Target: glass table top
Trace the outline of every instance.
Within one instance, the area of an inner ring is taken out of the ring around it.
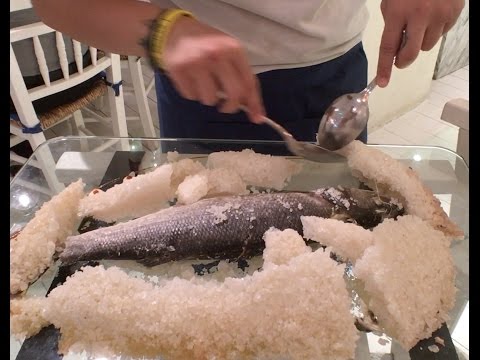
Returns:
[[[269,142],[184,139],[161,139],[86,137],[67,137],[52,139],[41,145],[11,181],[10,186],[10,233],[14,232],[24,226],[34,215],[41,205],[78,178],[83,178],[87,192],[107,182],[119,181],[131,172],[145,172],[167,161],[167,151],[177,151],[182,157],[191,157],[203,162],[209,153],[216,151],[252,149],[256,152],[287,156],[291,159],[304,164],[302,172],[293,177],[286,190],[306,191],[328,186],[357,186],[358,182],[351,174],[346,162],[329,159],[327,155],[324,162],[315,163],[290,155],[282,142]],[[369,145],[386,153],[416,170],[422,180],[440,200],[445,211],[464,231],[467,237],[462,241],[453,243],[451,249],[457,272],[456,285],[458,289],[456,304],[450,315],[450,320],[430,339],[422,341],[408,353],[394,341],[381,346],[376,335],[362,333],[357,346],[356,360],[379,359],[385,360],[450,359],[468,359],[468,321],[465,327],[465,311],[468,319],[469,282],[469,171],[464,161],[452,151],[443,148],[427,146],[407,146]],[[11,337],[11,359],[29,359],[49,343],[56,343],[58,334],[52,329],[48,330],[23,342]],[[26,296],[45,296],[58,276],[58,267],[54,266],[41,276],[28,290]],[[451,340],[451,334],[453,339],[452,348],[440,347],[439,353],[432,353],[427,348],[434,343],[433,337],[438,336]],[[85,354],[75,354],[69,353],[63,359],[95,359]],[[47,359],[61,359],[56,353],[51,353]],[[454,343],[457,351],[452,351]]]

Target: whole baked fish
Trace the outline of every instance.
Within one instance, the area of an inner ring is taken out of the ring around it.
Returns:
[[[280,230],[291,228],[302,234],[301,216],[315,216],[327,218],[334,218],[347,222],[354,222],[366,228],[373,228],[386,218],[393,218],[403,213],[403,206],[393,199],[380,197],[373,191],[339,187],[335,188],[320,189],[314,192],[286,192],[210,198],[199,201],[190,205],[174,206],[137,219],[67,238],[65,249],[60,258],[65,265],[79,261],[111,259],[136,260],[151,266],[175,260],[202,259],[234,259],[253,256],[261,254],[264,248],[263,234],[272,226]]]

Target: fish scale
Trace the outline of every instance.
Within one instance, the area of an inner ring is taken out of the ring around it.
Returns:
[[[259,255],[264,249],[263,235],[269,228],[274,227],[280,230],[291,228],[302,234],[301,216],[316,216],[326,218],[335,218],[343,221],[354,222],[366,228],[372,228],[377,225],[385,218],[391,218],[402,214],[404,209],[397,202],[385,197],[380,197],[373,191],[339,187],[319,190],[312,192],[287,192],[256,194],[205,199],[189,205],[174,206],[134,220],[72,236],[67,239],[65,249],[60,257],[63,263],[68,264],[80,261],[120,259],[125,260],[136,260],[150,266],[176,260],[199,259],[234,259]]]

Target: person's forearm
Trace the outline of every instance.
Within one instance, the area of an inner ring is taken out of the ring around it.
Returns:
[[[162,48],[153,54],[154,60],[164,70],[175,87],[184,98],[211,106],[218,106],[219,112],[236,113],[241,107],[249,109],[247,113],[252,122],[261,123],[265,112],[263,108],[260,89],[257,78],[253,73],[244,47],[238,40],[223,32],[199,21],[185,13],[174,12],[169,14],[186,15],[171,20],[168,36],[161,42]],[[41,20],[51,27],[70,36],[79,41],[106,51],[124,55],[149,56],[142,43],[149,37],[152,21],[158,18],[161,8],[138,0],[31,0]],[[225,95],[219,100],[219,93]]]
[[[42,21],[49,26],[85,44],[99,48],[105,51],[125,55],[147,56],[146,51],[141,42],[147,38],[152,21],[158,16],[160,9],[152,4],[135,0],[32,0],[33,7]]]

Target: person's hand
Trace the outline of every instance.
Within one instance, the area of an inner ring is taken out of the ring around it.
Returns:
[[[251,121],[261,123],[264,112],[257,77],[253,74],[245,52],[239,41],[220,31],[189,17],[183,17],[176,22],[169,34],[164,48],[162,61],[164,65],[164,69],[178,91],[185,98],[198,101],[205,105],[212,106],[218,105],[219,111],[226,113],[236,113],[240,107],[248,109],[248,115]]]
[[[417,58],[420,50],[427,51],[431,50],[442,36],[453,27],[464,6],[464,0],[382,0],[381,9],[384,19],[385,25],[381,41],[377,73],[377,84],[381,87],[387,86],[390,79],[393,64],[400,69],[407,67]],[[406,31],[406,42],[404,47],[400,49],[403,29]]]

